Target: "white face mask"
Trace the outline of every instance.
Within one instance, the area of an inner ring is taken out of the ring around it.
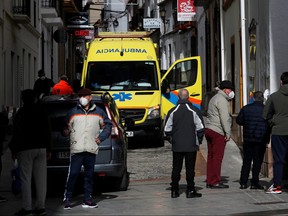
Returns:
[[[89,102],[87,98],[83,97],[82,96],[79,100],[80,104],[84,107],[86,107],[88,103]]]
[[[45,80],[45,76],[41,76],[40,78],[41,80]]]
[[[233,99],[235,95],[234,91],[231,91],[228,96],[230,99]]]

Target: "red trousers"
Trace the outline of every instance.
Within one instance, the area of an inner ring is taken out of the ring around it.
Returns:
[[[205,135],[207,142],[208,149],[207,160],[207,164],[206,183],[212,185],[214,185],[220,183],[221,179],[221,167],[225,149],[226,143],[225,138],[226,137],[210,129],[206,128],[205,131]]]

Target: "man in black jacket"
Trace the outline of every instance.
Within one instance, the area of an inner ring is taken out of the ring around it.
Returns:
[[[186,198],[202,197],[202,194],[196,192],[195,187],[194,179],[195,173],[195,167],[197,152],[199,150],[199,146],[202,142],[204,134],[204,124],[202,120],[203,119],[198,109],[191,104],[188,99],[189,98],[189,94],[188,90],[184,89],[180,89],[178,93],[179,99],[177,105],[168,112],[166,120],[165,129],[165,134],[172,137],[173,165],[171,179],[171,197],[175,198],[179,197],[179,182],[181,178],[181,173],[183,161],[185,157],[186,179],[187,183]]]
[[[241,171],[240,182],[240,189],[246,189],[250,171],[251,169],[251,162],[253,161],[252,175],[251,184],[251,189],[264,189],[264,187],[259,184],[259,175],[262,163],[266,149],[266,145],[269,141],[269,136],[267,124],[262,115],[264,109],[264,105],[263,103],[264,99],[262,91],[257,91],[253,94],[254,102],[243,107],[240,111],[236,119],[237,124],[243,126],[243,163]]]
[[[46,215],[45,205],[46,197],[47,159],[50,159],[51,155],[50,148],[51,150],[51,131],[48,117],[42,106],[35,103],[36,99],[35,92],[31,89],[24,89],[21,94],[21,98],[23,102],[23,106],[17,111],[13,124],[13,136],[9,145],[10,151],[11,149],[13,159],[17,158],[20,171],[22,203],[22,209],[14,215],[32,215],[32,213],[36,215]],[[35,183],[35,189],[36,193],[35,202],[32,201],[32,186],[31,188],[32,177]],[[34,203],[34,209],[32,208]]]

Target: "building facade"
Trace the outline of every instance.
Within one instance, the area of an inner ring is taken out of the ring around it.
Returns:
[[[57,30],[64,29],[67,14],[79,12],[82,8],[82,1],[72,0],[40,0],[42,1],[34,0],[2,0],[0,3],[0,91],[0,104],[4,110],[8,107],[12,107],[16,108],[21,105],[20,96],[22,90],[28,88],[33,88],[35,80],[38,78],[38,70],[43,69],[47,77],[52,78],[54,82],[57,82],[60,75],[68,70],[67,65],[69,65],[69,46],[65,38],[69,36],[66,31],[62,31],[63,34],[57,34],[57,40],[55,37]]]

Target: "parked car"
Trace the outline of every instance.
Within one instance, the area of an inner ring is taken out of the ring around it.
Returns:
[[[100,179],[110,183],[109,188],[115,190],[127,190],[129,183],[129,176],[127,170],[127,156],[128,140],[126,137],[125,128],[125,124],[121,122],[121,121],[117,106],[113,99],[109,93],[105,93],[98,96],[93,96],[92,103],[94,103],[105,111],[112,122],[112,129],[111,136],[99,144],[99,151],[96,157],[94,170],[95,174],[95,181],[94,185],[96,190],[99,187]],[[79,100],[79,96],[59,96],[54,95],[45,97],[41,101],[42,105],[49,115],[52,131],[52,158],[47,162],[48,172],[48,192],[51,192],[49,188],[57,190],[55,185],[63,189],[60,193],[63,193],[67,175],[70,158],[70,149],[69,136],[64,136],[63,129],[66,125],[65,119],[68,110],[77,105]],[[78,180],[83,182],[83,171]],[[83,187],[83,184],[76,184],[82,187]]]

